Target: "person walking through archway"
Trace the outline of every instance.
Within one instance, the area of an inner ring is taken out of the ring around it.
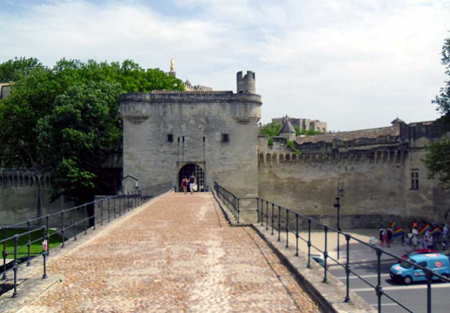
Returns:
[[[185,176],[182,181],[182,187],[181,185],[183,192],[184,190],[184,194],[187,194],[188,185],[189,183],[189,179]]]
[[[194,174],[193,172],[189,178],[189,188],[192,196],[194,189],[194,188],[196,184],[196,176],[195,178]]]

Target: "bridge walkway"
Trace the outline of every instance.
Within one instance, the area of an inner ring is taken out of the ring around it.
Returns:
[[[188,195],[168,193],[148,203],[94,236],[59,259],[49,260],[48,275],[63,275],[63,282],[46,293],[19,312],[235,312],[319,312],[318,307],[297,283],[288,270],[259,236],[250,228],[245,227],[233,228],[228,225],[211,193]]]

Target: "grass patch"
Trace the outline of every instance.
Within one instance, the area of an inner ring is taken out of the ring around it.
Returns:
[[[31,233],[31,242],[36,241],[30,245],[30,255],[40,254],[42,251],[43,232],[42,230]],[[20,237],[19,236],[18,245],[19,248],[17,253],[18,257],[28,256],[28,248],[26,245],[28,241],[28,234]],[[57,232],[54,230],[50,230],[48,234],[53,234],[49,239],[49,248],[51,249],[58,246],[62,244],[62,237],[58,234],[54,234]],[[4,233],[3,229],[0,229],[0,239],[8,238],[13,236],[17,234],[23,233],[28,231],[28,229],[10,229],[6,230],[6,237],[4,237]],[[9,254],[8,254],[7,258],[11,259],[14,258],[14,240],[8,240],[6,243],[6,249]],[[0,251],[3,251],[3,244],[0,244]]]

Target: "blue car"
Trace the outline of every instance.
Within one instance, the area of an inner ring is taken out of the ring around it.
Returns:
[[[425,254],[421,254],[413,255],[407,260],[413,263],[423,267],[427,267],[431,269],[436,273],[447,278],[450,278],[450,266],[448,257],[440,253],[429,253]],[[421,270],[406,262],[403,262],[399,264],[397,263],[392,266],[390,270],[390,275],[391,279],[395,282],[403,282],[406,286],[414,282],[426,281],[426,277],[424,271]],[[433,276],[433,280],[436,280],[440,279],[436,276]]]

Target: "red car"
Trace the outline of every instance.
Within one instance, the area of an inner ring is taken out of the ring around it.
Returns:
[[[439,252],[438,251],[431,249],[418,249],[408,254],[406,254],[401,257],[401,258],[406,260],[407,259],[411,256],[419,254],[435,253]],[[399,261],[398,259],[398,263],[401,263],[400,259]]]

